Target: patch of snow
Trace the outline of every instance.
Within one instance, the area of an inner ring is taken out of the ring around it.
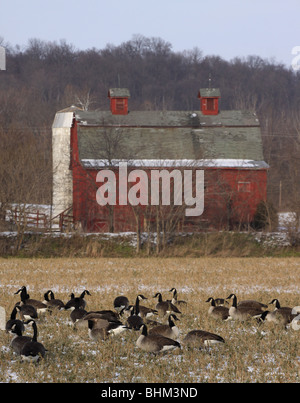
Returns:
[[[297,224],[297,216],[295,212],[279,212],[278,215],[278,230],[281,231],[285,231],[289,229],[291,229],[299,231],[300,229],[299,221]]]

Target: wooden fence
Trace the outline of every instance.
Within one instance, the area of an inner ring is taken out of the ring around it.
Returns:
[[[32,228],[43,229],[45,229],[49,227],[49,220],[47,214],[43,213],[38,210],[33,212],[34,211],[27,211],[29,210],[21,211],[20,209],[16,208],[11,210],[9,215],[11,220],[12,221],[18,225],[24,226]]]
[[[49,215],[44,212],[39,211],[41,210],[31,211],[27,210],[23,211],[17,208],[12,209],[8,215],[10,221],[18,225],[24,226],[30,228],[59,231],[63,232],[67,230],[72,230],[73,226],[73,221],[72,208],[70,207],[61,213],[51,219],[50,219]],[[54,225],[58,222],[58,226]]]

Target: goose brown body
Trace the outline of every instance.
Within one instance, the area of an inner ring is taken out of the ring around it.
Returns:
[[[234,320],[243,321],[249,320],[251,318],[259,318],[262,313],[262,312],[261,308],[254,307],[250,306],[238,306],[237,303],[237,298],[235,294],[231,294],[226,298],[228,299],[233,298],[232,306],[229,309],[229,313],[230,317]]]
[[[210,346],[214,344],[225,343],[225,340],[220,336],[216,334],[203,330],[196,330],[198,329],[190,331],[183,340],[183,344],[187,345],[191,345],[199,347],[204,346]]]
[[[158,312],[159,315],[163,316],[167,314],[175,313],[179,313],[180,314],[181,312],[172,302],[163,300],[162,297],[161,293],[156,293],[154,296],[154,298],[158,297],[158,301],[155,308]]]
[[[296,311],[294,308],[286,307],[281,307],[280,303],[279,303],[278,299],[274,299],[269,303],[271,304],[275,303],[275,307],[274,311],[267,311],[269,310],[264,311],[262,315],[261,316],[261,320],[274,323],[274,324],[283,326],[284,328],[294,320],[297,315]]]
[[[23,361],[35,362],[44,357],[46,352],[46,350],[42,343],[38,342],[37,339],[38,331],[37,333],[37,328],[36,324],[34,320],[30,320],[25,324],[27,324],[31,323],[34,332],[33,336],[31,340],[24,344],[20,353],[21,357]]]
[[[17,294],[21,293],[21,304],[33,306],[36,310],[38,314],[41,313],[45,313],[48,309],[47,305],[42,302],[42,301],[30,298],[30,296],[27,292],[26,286],[22,286],[15,294]]]
[[[70,296],[70,300],[65,304],[65,310],[70,310],[75,309],[76,298],[79,303],[80,301],[79,306],[84,309],[85,309],[87,305],[87,303],[85,299],[84,300],[85,295],[91,295],[89,291],[88,290],[84,290],[79,297],[74,297],[76,296],[72,293]]]
[[[23,334],[24,330],[24,324],[23,326],[19,323],[14,323],[10,329],[10,333],[14,335],[13,339],[11,341],[10,345],[15,353],[19,355],[20,355],[23,347],[26,343],[32,340],[32,338],[28,336],[24,336]]]
[[[218,305],[220,306],[216,306],[215,300],[211,297],[205,302],[211,302],[211,305],[209,309],[208,310],[208,314],[215,319],[224,320],[228,320],[229,316],[229,308],[224,306]]]
[[[179,338],[179,330],[177,326],[175,325],[174,320],[180,320],[174,314],[170,314],[168,318],[168,324],[163,325],[165,324],[158,325],[154,327],[149,330],[149,335],[154,334],[159,334],[166,337],[176,340]]]
[[[43,303],[49,307],[51,309],[56,309],[60,310],[64,309],[65,305],[63,301],[59,299],[56,299],[52,290],[48,290],[44,295],[44,299]],[[50,294],[50,298],[49,300],[49,296]]]
[[[139,337],[136,342],[136,346],[147,352],[156,353],[164,352],[173,350],[177,348],[181,348],[180,343],[170,338],[157,334],[151,334],[153,335],[148,334],[147,327],[146,325],[142,325],[142,333]]]

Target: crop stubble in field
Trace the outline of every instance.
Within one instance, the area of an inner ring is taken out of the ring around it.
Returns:
[[[4,306],[9,314],[18,298],[14,293],[21,285],[26,285],[32,298],[43,299],[43,293],[52,288],[56,297],[66,302],[71,292],[78,294],[87,289],[93,294],[86,298],[89,310],[112,309],[115,296],[125,293],[133,303],[137,294],[142,293],[149,299],[142,303],[154,307],[157,300],[152,298],[156,291],[162,292],[164,299],[171,298],[170,288],[177,287],[179,299],[184,299],[188,304],[182,311],[178,325],[181,331],[181,340],[187,332],[193,329],[203,329],[217,333],[225,339],[225,345],[207,349],[193,349],[184,347],[176,352],[164,355],[150,355],[138,349],[135,344],[140,332],[127,331],[120,337],[102,342],[94,342],[89,339],[87,329],[74,329],[69,323],[69,312],[59,312],[46,316],[38,321],[39,338],[48,350],[46,358],[37,365],[21,363],[19,357],[15,356],[9,347],[11,336],[0,332],[1,382],[299,382],[300,355],[299,344],[299,333],[290,328],[286,330],[266,323],[259,326],[254,320],[246,323],[228,322],[219,322],[209,317],[207,313],[209,306],[205,302],[208,297],[226,297],[233,292],[241,299],[256,299],[268,304],[273,298],[278,298],[282,305],[289,306],[300,305],[300,260],[295,258],[232,258],[117,259],[4,259],[0,260],[0,305]]]

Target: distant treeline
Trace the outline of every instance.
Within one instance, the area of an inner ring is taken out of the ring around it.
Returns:
[[[119,46],[109,45],[102,49],[77,50],[74,46],[63,41],[58,42],[47,42],[36,39],[30,40],[25,48],[7,46],[7,56],[6,71],[0,71],[0,141],[9,136],[12,148],[16,138],[21,138],[25,145],[27,136],[38,144],[34,157],[45,159],[48,170],[51,162],[51,127],[55,112],[74,104],[86,109],[108,109],[109,105],[107,97],[108,89],[112,87],[127,87],[131,94],[129,106],[130,110],[197,110],[200,106],[197,96],[198,88],[207,87],[211,76],[211,85],[221,89],[220,109],[249,109],[258,114],[262,127],[265,160],[271,165],[269,180],[269,198],[278,208],[293,208],[298,203],[297,196],[299,192],[300,174],[298,155],[299,147],[298,134],[300,130],[300,73],[272,61],[253,56],[226,61],[218,56],[205,56],[199,47],[181,52],[173,52],[171,44],[160,38],[148,38],[141,35],[136,35]],[[43,195],[43,201],[50,201],[51,175],[44,177],[44,184],[48,189]],[[5,139],[6,148],[9,149],[9,140]],[[42,153],[37,157],[38,150]]]

